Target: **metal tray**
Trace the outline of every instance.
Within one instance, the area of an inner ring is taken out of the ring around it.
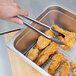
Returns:
[[[30,48],[34,47],[36,43],[37,39],[40,34],[39,34],[31,29],[29,28],[25,28],[27,29],[21,30],[7,43],[8,48],[9,48],[22,58],[23,60],[29,64],[34,68],[44,75],[45,76],[50,76],[48,73],[48,67],[51,61],[51,58],[49,58],[45,64],[40,67],[41,66],[38,66],[33,62],[26,57],[27,54]],[[53,25],[55,24],[64,29],[69,31],[76,32],[76,15],[74,15],[66,10],[58,6],[53,6],[48,8],[36,19],[38,20],[48,25],[48,26]],[[72,61],[76,62],[76,40],[74,46],[72,49],[71,49],[67,51],[65,51],[61,48],[59,47],[58,51],[63,53],[65,56],[64,60],[65,59],[67,59],[69,63],[72,59]],[[30,24],[43,32],[45,32],[47,29],[48,31],[48,29],[44,27],[34,23]],[[59,76],[59,67],[56,72],[56,76]],[[70,75],[73,76],[72,71],[70,68]]]

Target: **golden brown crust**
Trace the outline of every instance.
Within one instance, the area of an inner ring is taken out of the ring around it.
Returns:
[[[60,61],[64,58],[64,54],[59,52],[56,53],[58,54],[55,54],[52,58],[53,61],[62,62]]]
[[[50,45],[43,50],[37,59],[35,63],[38,65],[40,65],[44,63],[49,57],[50,55],[55,53],[57,51],[59,44],[58,44],[54,42],[53,41]]]
[[[70,65],[71,65],[73,70],[73,74],[76,75],[76,64],[72,61],[71,60]]]
[[[54,33],[52,31],[48,30],[49,31],[45,31],[45,34],[51,37],[53,37]]]
[[[37,43],[36,47],[37,45],[37,48],[42,49],[43,49],[50,44],[51,40],[48,39],[43,36],[39,36]],[[49,30],[45,32],[45,34],[51,37],[53,37],[53,32]]]
[[[56,61],[52,61],[48,69],[48,73],[52,75],[54,75],[57,68],[59,67],[60,63]]]
[[[64,30],[59,27],[57,26],[59,25],[52,25],[51,27],[57,31],[63,34],[64,32]]]
[[[60,69],[60,75],[58,76],[68,76],[69,74],[70,65],[68,64],[67,60],[63,60],[63,62]]]
[[[62,36],[57,36],[57,38],[61,41],[65,43],[65,45],[61,45],[61,47],[65,50],[67,50],[73,47],[74,45],[75,37],[75,33],[64,30],[60,28],[56,25],[52,25],[54,26],[50,26],[59,32],[65,35],[64,39]]]
[[[49,45],[49,44],[51,41],[43,36],[39,36],[37,43],[38,44],[36,46],[40,49],[42,49]]]
[[[38,49],[34,49],[32,47],[29,51],[28,55],[27,56],[29,59],[33,61],[34,60],[35,60],[38,55]]]
[[[48,69],[48,73],[51,73],[49,74],[54,75],[56,70],[59,66],[61,61],[62,61],[64,57],[63,53],[57,52],[57,54],[55,54],[52,58],[53,61],[51,63]]]
[[[33,48],[38,49],[39,47],[37,45]]]

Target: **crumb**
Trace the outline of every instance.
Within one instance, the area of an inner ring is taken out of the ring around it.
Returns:
[[[38,51],[40,50],[31,48],[29,51],[28,55],[27,56],[29,59],[33,61],[34,60],[35,60],[38,55]]]

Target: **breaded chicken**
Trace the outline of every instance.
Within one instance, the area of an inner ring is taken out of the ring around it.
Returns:
[[[65,45],[61,45],[61,47],[65,50],[67,50],[73,47],[74,45],[75,37],[75,33],[64,30],[60,28],[56,25],[52,25],[51,27],[61,33],[65,35],[64,39],[62,36],[57,36],[58,39],[64,43],[65,43]]]
[[[42,65],[45,61],[48,61],[46,60],[50,57],[49,56],[53,54],[57,51],[59,44],[58,44],[54,42],[53,42],[43,50],[40,54],[35,63],[38,65]]]
[[[40,36],[38,39],[37,44],[34,49],[32,47],[30,50],[27,56],[29,59],[33,61],[34,60],[35,60],[38,55],[38,48],[41,49],[45,48],[47,45],[50,45],[48,44],[52,41],[48,39],[43,36]],[[45,32],[45,34],[51,37],[53,37],[53,32],[49,30]]]
[[[52,58],[53,61],[62,62],[60,61],[64,58],[64,54],[59,52],[56,53],[58,54],[55,54]]]
[[[48,39],[43,36],[39,36],[37,43],[36,48],[43,49],[50,44],[51,40]],[[51,37],[53,37],[53,32],[49,30],[45,32],[45,34]]]
[[[32,48],[29,50],[29,52],[27,56],[29,59],[33,61],[34,60],[35,60],[38,55],[38,51],[40,50]]]
[[[63,60],[63,62],[60,69],[60,73],[59,76],[69,76],[69,72],[70,66],[67,61],[68,60]]]
[[[51,27],[57,31],[63,34],[64,32],[63,28],[62,30],[58,25],[52,25]]]
[[[57,52],[57,54],[55,54],[52,58],[53,61],[51,63],[48,69],[48,73],[52,75],[54,75],[56,70],[59,66],[64,57],[63,53]]]
[[[53,37],[54,33],[50,30],[46,31],[45,30],[45,34],[51,37]]]
[[[76,75],[76,65],[72,60],[70,63],[71,67],[72,65],[73,70],[73,74]]]

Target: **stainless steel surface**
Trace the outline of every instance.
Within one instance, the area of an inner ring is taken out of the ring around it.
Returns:
[[[66,0],[68,1],[64,0],[22,0],[18,1],[20,0],[15,0],[19,5],[21,8],[29,11],[29,16],[35,18],[37,18],[47,7],[52,6],[59,6],[64,8],[76,15],[76,9],[75,4],[76,6],[76,0],[68,0],[70,1]]]
[[[32,48],[36,43],[36,41],[39,35],[38,33],[29,28],[26,29],[19,32],[9,41],[7,45],[8,47],[9,48],[21,57],[22,59],[33,67],[45,76],[49,76],[48,72],[47,74],[49,63],[50,65],[51,59],[46,64],[45,62],[45,66],[40,67],[35,64],[26,57],[26,54],[23,53],[27,53],[31,47]],[[54,7],[50,7],[43,12],[37,19],[38,20],[44,23],[45,24],[49,25],[49,26],[53,24],[55,24],[64,29],[69,31],[76,32],[76,15],[73,14],[62,8],[57,6],[52,6]],[[63,53],[65,56],[64,60],[65,59],[67,59],[69,63],[72,59],[72,61],[76,62],[76,51],[75,53],[76,47],[76,39],[74,45],[74,46],[73,48],[66,51],[65,51],[60,47],[59,47],[58,51]],[[41,26],[34,23],[32,23],[32,27],[33,26],[41,31],[43,31],[43,32],[47,30],[47,29]],[[56,76],[59,76],[59,68],[56,73]],[[71,69],[70,71],[70,75],[73,76]],[[72,28],[71,26],[72,24]]]
[[[31,21],[41,25],[46,27],[47,28],[51,30],[51,27],[45,24],[41,23],[41,22],[34,19],[28,16],[20,16],[22,15],[19,16],[17,17],[23,20],[23,18],[25,18]]]
[[[17,24],[11,22],[3,21],[5,20],[0,20],[0,35],[1,35],[7,32],[19,29],[20,29],[24,26],[21,26]]]
[[[55,30],[49,26],[43,23],[42,23],[39,21],[28,16],[21,16],[23,15],[17,17],[23,20],[23,18],[25,18],[31,21],[41,25],[47,28],[53,32],[54,32],[55,35],[60,35],[64,37],[65,37],[63,34]]]
[[[9,67],[11,67],[9,61],[7,50],[6,46],[5,48],[6,45],[4,40],[4,36],[0,35],[0,76],[12,76],[11,68]]]
[[[0,33],[0,35],[2,35],[13,32],[20,30],[22,29],[13,29],[15,30],[11,30],[4,32]]]
[[[66,0],[68,1],[64,0],[15,0],[15,1],[22,9],[27,10],[28,10],[29,14],[29,16],[35,18],[36,19],[47,7],[52,6],[57,6],[57,5],[66,9],[72,13],[76,15],[76,9],[75,4],[76,6],[76,0],[68,0],[70,1]],[[0,21],[0,25],[1,23],[0,28],[0,33],[2,33],[13,30],[20,29],[24,26],[20,26],[14,23],[1,20]]]
[[[30,24],[24,21],[23,18],[26,18],[26,19],[30,20],[36,23],[46,27],[46,28],[49,28],[49,30],[50,30],[55,33],[54,34],[56,34],[56,35],[62,35],[63,37],[64,35],[56,31],[52,28],[49,26],[40,22],[40,21],[35,20],[29,17],[26,17],[26,16],[17,16],[19,19],[21,19],[23,22],[25,26],[27,26],[29,27],[35,31],[42,35],[45,37],[57,43],[59,43],[59,44],[64,44],[64,43],[57,39],[55,39],[48,36],[42,32],[41,31],[30,25]],[[52,30],[53,30],[53,31]]]

